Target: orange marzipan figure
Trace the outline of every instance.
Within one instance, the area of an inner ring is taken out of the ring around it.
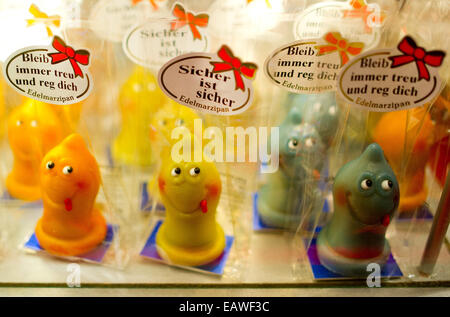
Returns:
[[[10,195],[16,198],[29,201],[37,200],[41,197],[39,187],[39,166],[43,156],[52,148],[61,141],[68,132],[60,118],[53,109],[51,105],[30,99],[26,99],[24,103],[18,107],[14,109],[8,118],[8,139],[14,158],[13,167],[11,172],[6,179],[6,187]]]
[[[399,179],[401,196],[400,197],[399,211],[404,212],[413,211],[424,203],[427,197],[427,188],[425,180],[425,170],[433,139],[433,125],[429,113],[423,112],[419,108],[417,117],[413,112],[407,125],[407,114],[408,110],[391,112],[384,114],[377,124],[374,131],[373,138],[383,149],[386,156],[394,171]],[[404,152],[405,148],[406,141],[406,157]]]
[[[99,168],[96,160],[93,155],[89,152],[83,139],[79,134],[71,134],[60,144],[49,151],[42,161],[40,168],[40,183],[43,200],[43,214],[36,226],[36,236],[42,248],[53,254],[69,256],[83,254],[93,249],[104,240],[107,230],[106,222],[101,212],[95,205],[95,200],[99,190],[101,179]]]

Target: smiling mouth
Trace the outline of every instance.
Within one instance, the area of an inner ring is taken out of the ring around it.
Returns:
[[[52,192],[52,188],[48,188],[48,190],[44,190],[43,192],[47,199],[57,206],[59,206],[56,208],[64,208],[64,210],[69,212],[73,210],[73,200],[76,196],[78,192],[76,189],[71,195],[66,196],[66,197],[63,201],[59,200],[63,198],[59,197],[54,197],[51,195],[49,195],[49,191]]]
[[[353,207],[349,198],[350,198],[351,194],[350,192],[346,192],[346,197],[349,213],[350,211],[351,216],[359,222],[366,225],[362,220],[360,220],[353,208]]]
[[[66,198],[64,201],[65,208],[67,211],[71,211],[72,209],[72,200],[70,198]]]
[[[181,210],[176,207],[169,196],[166,196],[167,199],[170,204],[173,208],[173,209],[177,210],[178,213],[183,215],[186,216],[193,216],[207,212],[207,206],[206,201],[205,199],[201,200],[197,207],[196,207],[191,210],[185,211],[187,210]],[[201,203],[204,201],[205,201],[205,203]]]
[[[390,221],[390,217],[389,215],[390,213],[385,214],[379,221],[379,223],[375,224],[368,224],[361,220],[357,215],[357,214],[353,208],[353,207],[349,198],[350,198],[351,194],[350,192],[346,192],[346,197],[348,208],[349,211],[352,217],[359,222],[367,226],[376,226],[383,225],[381,226],[386,227],[389,225]]]

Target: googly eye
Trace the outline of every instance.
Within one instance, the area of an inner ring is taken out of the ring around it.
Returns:
[[[288,147],[293,150],[294,150],[298,147],[299,143],[297,139],[293,138],[291,139],[290,139],[288,143]]]
[[[46,164],[46,168],[50,170],[51,169],[53,169],[55,165],[54,162],[50,161],[49,160]]]
[[[333,106],[329,108],[328,113],[331,115],[335,115],[336,113],[336,106]]]
[[[70,166],[65,166],[63,169],[63,173],[67,175],[73,172],[73,168]]]
[[[21,126],[23,123],[23,121],[19,120],[16,121],[16,126]]]
[[[137,84],[134,84],[132,88],[134,90],[132,91],[138,92],[142,90],[142,88],[140,84],[136,83]]]
[[[38,123],[36,120],[32,120],[30,123],[31,126],[33,127],[37,127]]]
[[[184,120],[182,119],[178,119],[175,121],[175,125],[178,126],[180,126],[184,124]]]
[[[311,138],[307,138],[305,141],[305,146],[308,147],[312,147],[314,146],[316,142],[315,139]]]
[[[393,182],[391,180],[387,180],[387,179],[382,181],[381,186],[383,190],[388,191],[392,189],[393,187]]]
[[[373,183],[372,180],[368,179],[364,179],[361,183],[361,188],[365,190],[368,190],[371,186],[372,188]]]
[[[174,168],[171,172],[171,175],[175,177],[179,176],[181,173],[181,169],[178,167]]]
[[[200,168],[198,167],[194,167],[196,168],[191,168],[189,172],[191,176],[198,176],[200,173]]]

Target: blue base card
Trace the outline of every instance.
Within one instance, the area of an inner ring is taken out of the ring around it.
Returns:
[[[107,233],[104,240],[99,246],[85,254],[74,257],[68,257],[71,258],[76,258],[88,261],[90,262],[101,263],[112,242],[114,238],[114,232],[118,230],[118,225],[113,225],[107,224]],[[36,251],[43,252],[47,252],[40,246],[35,234],[34,232],[24,246],[29,249]],[[66,256],[62,258],[67,258]]]
[[[8,191],[5,190],[1,196],[0,200],[11,201],[15,201],[21,203],[20,207],[23,208],[38,208],[43,207],[43,203],[42,200],[29,201],[25,201],[18,199],[15,198],[10,195]]]
[[[140,207],[141,211],[148,212],[152,211],[153,207],[153,201],[152,197],[148,194],[148,189],[147,191],[148,184],[147,182],[143,182],[141,186],[141,202]],[[164,212],[165,208],[162,204],[158,203],[157,203],[156,207],[156,211]]]
[[[281,228],[274,226],[269,225],[263,222],[262,217],[261,219],[257,206],[258,194],[256,191],[253,196],[253,230],[256,231],[277,231],[286,230],[283,228]],[[324,202],[323,210],[324,214],[329,212],[329,203],[327,199],[326,198]]]
[[[399,221],[410,221],[414,219],[421,220],[419,219],[426,220],[431,220],[433,219],[433,215],[430,210],[426,203],[422,205],[418,209],[411,212],[401,212],[397,211],[398,214],[397,219]]]
[[[235,237],[230,236],[226,235],[226,243],[225,248],[221,256],[220,255],[217,259],[210,263],[205,265],[194,267],[175,265],[169,263],[160,257],[157,251],[156,242],[156,236],[159,229],[163,222],[162,220],[159,220],[154,227],[145,245],[140,254],[142,256],[153,260],[162,263],[172,266],[194,271],[208,274],[219,275],[223,274],[225,265],[231,249]]]
[[[362,278],[349,277],[343,276],[339,274],[333,272],[329,270],[321,264],[317,254],[316,237],[311,242],[310,246],[307,252],[313,274],[315,280],[325,280],[348,279],[360,279]],[[402,277],[403,275],[391,252],[388,260],[381,270],[381,277],[384,278]]]

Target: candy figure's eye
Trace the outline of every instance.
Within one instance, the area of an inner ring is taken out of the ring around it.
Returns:
[[[137,83],[133,85],[132,89],[136,92],[138,92],[142,90],[142,88],[140,84]]]
[[[288,143],[288,147],[293,150],[294,150],[298,147],[299,143],[297,139],[293,138],[291,139],[290,139]]]
[[[190,173],[191,176],[196,176],[200,174],[200,168],[198,167],[194,167],[196,168],[191,168],[189,173]]]
[[[167,121],[165,120],[161,120],[160,123],[161,125],[165,126],[167,123]]]
[[[328,111],[330,115],[335,115],[336,113],[336,106],[331,106],[333,107],[330,107]]]
[[[32,120],[30,123],[31,126],[33,127],[37,127],[38,123],[36,120]]]
[[[16,121],[16,126],[21,126],[23,123],[23,121],[19,120]]]
[[[390,180],[383,180],[381,184],[382,189],[386,191],[388,191],[392,189],[393,187],[393,182]]]
[[[54,162],[50,161],[49,160],[46,164],[46,168],[49,169],[53,169],[55,165]]]
[[[175,121],[175,125],[178,126],[180,126],[184,124],[184,120],[182,119],[178,119]]]
[[[70,166],[65,166],[62,171],[63,171],[63,173],[67,175],[68,174],[72,173],[73,172],[73,168]]]
[[[181,173],[181,169],[178,167],[174,168],[171,172],[171,175],[177,177],[175,176],[179,176]]]
[[[361,188],[365,190],[368,190],[371,186],[372,188],[373,183],[372,180],[368,179],[364,179],[361,183]]]
[[[305,141],[305,146],[308,147],[313,147],[315,145],[316,141],[314,138],[307,138]]]

